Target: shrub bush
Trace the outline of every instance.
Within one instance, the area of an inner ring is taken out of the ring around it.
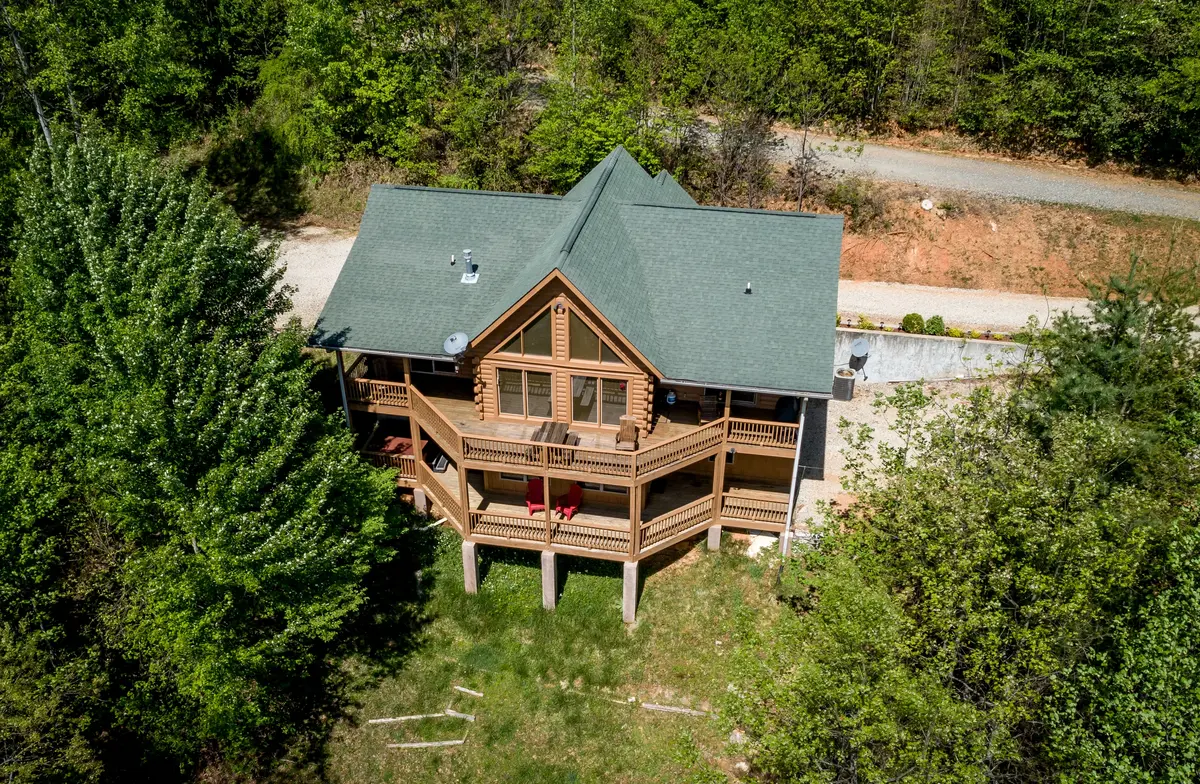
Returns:
[[[870,228],[877,224],[886,225],[885,217],[886,199],[879,187],[869,180],[856,177],[848,177],[839,181],[824,193],[824,200],[827,208],[845,213],[849,228],[856,232],[861,232]]]
[[[933,315],[925,322],[924,329],[924,333],[928,335],[939,336],[945,336],[946,330],[943,318],[939,315]]]
[[[877,329],[876,324],[864,314],[859,314],[857,324],[857,328],[863,330],[872,330]]]
[[[964,337],[964,332],[960,329],[951,327],[946,330],[946,335],[950,337],[959,338]]]
[[[982,338],[982,334],[978,331],[974,330],[969,330],[966,336],[972,339],[978,339]]]
[[[909,313],[903,317],[901,325],[904,331],[913,334],[923,334],[925,330],[925,322],[922,316],[917,313]]]

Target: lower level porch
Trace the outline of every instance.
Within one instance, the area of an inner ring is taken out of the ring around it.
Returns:
[[[544,488],[538,503],[549,501],[547,510],[531,511],[526,499],[530,477],[478,471],[467,471],[467,504],[463,510],[458,474],[452,462],[447,471],[438,474],[423,466],[421,486],[435,505],[465,537],[487,543],[531,549],[572,549],[597,557],[618,560],[637,560],[687,535],[695,534],[713,526],[782,532],[786,518],[788,487],[740,480],[728,481],[718,500],[713,497],[711,476],[680,473],[631,490],[642,497],[631,502],[628,489],[582,483],[583,501],[570,517],[555,510],[559,500],[567,496],[572,482],[550,478],[548,494]],[[630,524],[636,514],[637,526]]]

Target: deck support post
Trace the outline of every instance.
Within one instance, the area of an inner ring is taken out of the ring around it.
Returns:
[[[478,560],[476,543],[463,540],[462,545],[462,556],[464,576],[464,589],[467,594],[476,594],[478,590]]]
[[[638,561],[630,561],[623,564],[623,589],[622,602],[623,622],[628,623],[634,623],[636,619],[636,614],[638,595]]]
[[[543,608],[547,610],[554,610],[556,606],[558,581],[557,580],[556,553],[549,551],[541,551],[541,571]]]
[[[428,514],[430,509],[428,498],[424,489],[420,486],[418,480],[418,486],[413,489],[413,504],[415,509],[422,514]]]
[[[784,528],[781,537],[781,554],[785,560],[790,553],[791,532],[796,501],[799,468],[805,421],[808,398],[804,396],[801,400],[801,406],[798,423],[797,437],[789,495]]]
[[[718,524],[717,543],[713,546],[711,528],[709,538],[709,550],[715,550],[719,548],[719,524],[723,510],[723,497],[725,481],[725,462],[728,454],[729,420],[731,404],[731,391],[727,389],[725,393],[724,410],[725,424],[722,435],[721,449],[714,458],[713,475],[713,508],[711,517],[713,522]]]
[[[352,427],[350,410],[348,404],[348,398],[345,379],[345,370],[343,358],[341,350],[335,350],[336,364],[343,409],[348,429]]]
[[[720,549],[722,528],[719,524],[708,527],[707,536],[707,549],[710,551],[717,551]]]

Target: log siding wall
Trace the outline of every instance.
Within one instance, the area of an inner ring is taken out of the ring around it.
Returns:
[[[627,412],[635,416],[642,436],[648,435],[652,412],[654,380],[650,370],[633,359],[636,355],[623,337],[609,328],[587,303],[581,301],[559,281],[550,280],[541,291],[520,307],[496,330],[471,351],[471,365],[474,369],[477,410],[481,419],[518,420],[522,418],[500,414],[497,385],[497,369],[505,368],[553,373],[553,420],[571,424],[571,376],[586,376],[626,380]],[[552,316],[552,357],[525,356],[498,353],[499,348],[548,307]],[[569,356],[569,319],[571,311],[575,313],[611,347],[624,364],[603,363],[571,360]],[[615,431],[617,426],[576,422],[575,427]]]

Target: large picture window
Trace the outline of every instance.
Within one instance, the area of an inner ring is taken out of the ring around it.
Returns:
[[[586,324],[572,311],[569,318],[569,355],[572,360],[580,360],[609,363],[622,364],[621,360],[611,348]]]
[[[502,368],[497,369],[498,400],[500,413],[506,415],[548,419],[553,417],[553,379],[551,373]]]
[[[498,350],[502,353],[547,357],[552,356],[553,335],[552,322],[550,311],[546,309],[523,329]]]
[[[571,390],[572,394],[572,420],[579,422],[616,426],[620,424],[620,417],[628,412],[627,380],[611,379],[586,376],[572,376]]]

